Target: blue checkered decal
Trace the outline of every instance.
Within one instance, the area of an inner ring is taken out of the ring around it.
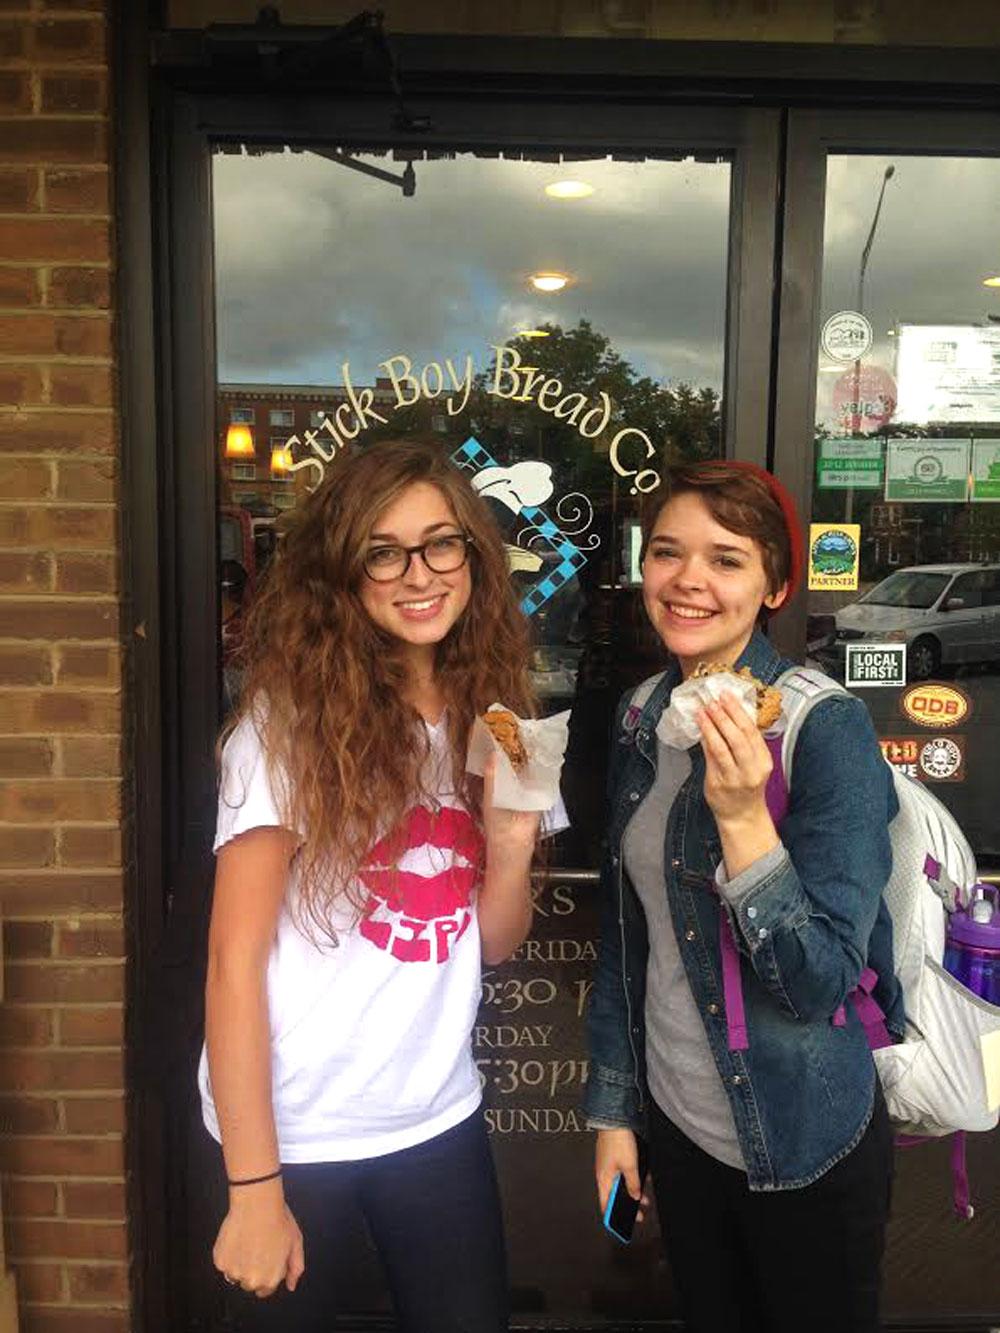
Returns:
[[[539,610],[587,561],[587,555],[569,539],[539,506],[523,506],[520,513],[529,523],[533,524],[561,558],[560,563],[529,589],[522,600],[521,609],[528,616]],[[458,467],[477,473],[485,468],[500,466],[475,437],[471,437],[452,454],[451,459]]]

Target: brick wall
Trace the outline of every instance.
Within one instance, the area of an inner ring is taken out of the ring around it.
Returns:
[[[21,1333],[115,1333],[128,1327],[123,1171],[122,1018],[123,962],[119,764],[120,701],[116,531],[116,435],[111,348],[107,34],[103,0],[0,0],[0,909],[3,913],[4,1001],[0,1009],[0,1164],[8,1263],[16,1275]]]

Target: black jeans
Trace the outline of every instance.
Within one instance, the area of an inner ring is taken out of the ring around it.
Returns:
[[[238,1290],[229,1294],[233,1323],[243,1333],[327,1333],[333,1316],[343,1309],[344,1290],[351,1277],[340,1261],[346,1229],[357,1226],[360,1211],[383,1264],[401,1330],[407,1333],[503,1333],[507,1328],[507,1278],[501,1215],[494,1166],[482,1114],[478,1110],[472,1117],[430,1141],[402,1151],[362,1161],[292,1165],[283,1167],[285,1198],[303,1233],[306,1271],[293,1294],[282,1286],[272,1297],[260,1299]]]
[[[695,1146],[653,1103],[650,1122],[650,1161],[665,1248],[688,1333],[877,1333],[881,1268],[892,1183],[892,1134],[881,1089],[877,1087],[873,1119],[855,1148],[817,1181],[800,1189],[751,1193],[744,1173],[720,1163]]]

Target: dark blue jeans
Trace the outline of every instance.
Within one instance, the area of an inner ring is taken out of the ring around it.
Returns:
[[[260,1299],[239,1291],[228,1293],[232,1323],[242,1333],[328,1333],[333,1317],[344,1309],[345,1286],[351,1279],[343,1264],[346,1236],[357,1227],[360,1212],[384,1268],[401,1333],[503,1333],[507,1328],[507,1276],[500,1206],[493,1161],[481,1112],[430,1141],[402,1151],[362,1161],[291,1165],[283,1167],[285,1198],[303,1233],[306,1270],[293,1294],[282,1287],[270,1298]]]
[[[745,1174],[711,1158],[681,1133],[653,1102],[650,1108],[650,1160],[664,1244],[687,1333],[878,1333],[881,1266],[891,1193],[893,1150],[892,1133],[879,1084],[871,1123],[855,1148],[815,1182],[803,1188],[769,1192],[749,1191]]]

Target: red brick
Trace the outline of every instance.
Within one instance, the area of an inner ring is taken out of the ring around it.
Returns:
[[[59,1302],[63,1299],[63,1266],[57,1263],[22,1262],[15,1265],[17,1296],[22,1303],[36,1304],[40,1303]]]
[[[30,405],[39,405],[43,402],[44,384],[41,367],[29,365],[0,365],[0,403],[7,405],[16,404],[20,407]]]
[[[0,413],[0,450],[23,454],[34,452],[108,454],[113,451],[115,440],[115,425],[112,412],[80,412],[31,409],[33,410]]]
[[[58,856],[60,864],[72,866],[116,866],[121,864],[121,831],[118,826],[98,827],[67,827],[60,830]],[[68,947],[70,937],[67,935],[61,952],[65,954],[79,954],[82,950],[74,950]]]
[[[38,203],[38,172],[33,168],[0,169],[0,212],[11,213],[28,211],[36,208]]]
[[[8,920],[3,925],[3,951],[6,958],[16,957],[22,959],[51,957],[53,950],[54,928],[50,922]]]
[[[98,822],[117,818],[120,811],[119,782],[113,781],[43,778],[9,782],[0,780],[0,820],[11,823]]]
[[[60,733],[117,733],[121,724],[119,695],[109,692],[92,693],[61,690],[34,691],[25,689],[11,694],[0,693],[0,731],[10,735],[24,735]],[[28,804],[39,811],[52,800],[64,799],[76,808],[76,788],[95,784],[90,783],[64,787],[61,791],[55,786],[37,787],[33,795],[25,798]],[[109,784],[107,792],[94,800],[93,814],[76,816],[88,822],[99,822],[118,815],[111,802]],[[2,808],[13,809],[9,792]]]
[[[0,644],[0,680],[5,685],[47,685],[52,683],[51,655],[48,649],[24,645]],[[0,567],[4,558],[0,555]]]
[[[79,267],[60,267],[51,269],[46,303],[53,307],[89,307],[105,310],[110,307],[110,274],[107,269]]]
[[[95,554],[69,554],[57,553],[55,557],[54,591],[61,593],[97,595],[116,592],[118,584],[118,564],[116,556]],[[93,484],[97,484],[95,471]]]
[[[93,162],[102,163],[107,160],[107,133],[105,123],[98,121],[22,117],[0,122],[0,162],[17,163],[49,163],[53,164]]]
[[[71,549],[95,549],[113,548],[115,543],[115,513],[111,507],[73,507],[62,505],[45,507],[23,506],[0,506],[0,545]]]
[[[127,1267],[123,1264],[108,1265],[72,1265],[67,1269],[71,1300],[110,1307],[126,1304],[129,1296]]]
[[[0,355],[27,356],[68,356],[108,358],[111,352],[110,320],[104,315],[57,315],[35,311],[22,313],[0,315]]]
[[[124,1183],[118,1182],[66,1182],[62,1187],[66,1215],[70,1217],[124,1219],[126,1207]]]
[[[53,261],[100,261],[108,255],[110,237],[108,223],[101,220],[25,216],[11,219],[0,217],[0,251],[8,261],[40,262]]]
[[[19,1333],[129,1333],[131,1326],[130,1314],[126,1309],[102,1311],[85,1307],[27,1306],[21,1311]]]
[[[107,407],[112,405],[112,379],[110,367],[96,366],[78,366],[55,364],[50,369],[50,401],[56,405],[66,407]]]
[[[53,1011],[32,1006],[0,1005],[0,1042],[6,1047],[46,1047],[52,1044],[54,1037]]]
[[[85,74],[73,75],[45,73],[41,81],[41,110],[43,114],[67,112],[74,113],[91,113],[106,111],[106,79],[100,74]]]
[[[56,651],[56,682],[62,686],[84,686],[92,688],[118,688],[121,682],[120,653],[118,647],[92,646],[73,646],[67,645]]]
[[[56,495],[59,500],[114,503],[117,495],[116,476],[116,464],[113,458],[95,460],[60,459],[55,463],[56,481]],[[101,368],[92,367],[96,372]]]
[[[0,638],[69,639],[84,639],[89,640],[117,638],[119,609],[115,602],[103,600],[92,600],[77,602],[66,600],[41,601],[19,598],[15,599],[0,599]],[[0,724],[0,732],[12,730]],[[17,733],[26,730],[19,727]]]
[[[0,500],[46,499],[52,497],[56,472],[54,464],[47,460],[10,457],[0,469]],[[0,386],[5,377],[0,372]]]
[[[43,172],[44,196],[44,207],[47,212],[94,213],[106,215],[110,212],[109,173],[106,167],[78,168],[54,168]]]
[[[50,60],[61,64],[73,62],[88,63],[102,63],[105,57],[105,25],[101,19],[61,19],[44,20],[33,27],[33,56],[39,60]]]
[[[53,742],[47,738],[0,738],[0,770],[7,778],[20,777],[37,777],[49,775],[52,771],[54,754]]]
[[[123,900],[123,876],[120,870],[85,871],[64,869],[59,871],[13,870],[0,870],[0,902],[8,914],[15,911],[30,912],[65,910],[105,910],[119,908]]]
[[[22,1257],[44,1257],[94,1259],[125,1259],[125,1230],[120,1224],[76,1221],[55,1219],[12,1219],[10,1226],[10,1258],[15,1260]]]
[[[26,72],[0,71],[0,112],[9,113],[30,112],[32,108],[32,99],[30,75]]]
[[[59,1104],[54,1099],[18,1096],[14,1097],[0,1097],[0,1144],[5,1135],[38,1135],[59,1130]]]
[[[46,553],[38,552],[21,554],[10,551],[0,551],[0,592],[37,594],[48,592],[52,586],[52,557]],[[0,679],[8,683],[16,683],[4,677],[0,670]]]
[[[42,1216],[57,1214],[59,1205],[57,1185],[53,1182],[24,1180],[9,1180],[4,1183],[3,1194],[3,1211],[5,1216]]]
[[[119,1089],[123,1082],[123,1058],[120,1051],[77,1051],[48,1048],[43,1050],[7,1050],[0,1072],[0,1084],[6,1092],[43,1092],[86,1087],[94,1089]],[[35,964],[35,971],[46,971],[44,964]],[[54,1169],[47,1174],[55,1174]]]
[[[68,737],[59,739],[58,744],[61,761],[61,770],[66,777],[83,776],[113,777],[121,775],[121,743],[118,736],[110,737]]]
[[[73,1134],[121,1134],[125,1127],[125,1109],[124,1100],[121,1096],[112,1098],[67,1097],[62,1101],[67,1132]]]
[[[0,271],[0,306],[9,308],[38,306],[41,302],[41,287],[37,270],[32,268],[1,266]]]
[[[86,964],[11,963],[6,967],[5,984],[5,999],[10,1002],[69,1004],[76,1002],[87,1003],[121,1000],[123,995],[123,967],[112,963]],[[92,1080],[83,1079],[81,1086],[95,1085]]]
[[[125,954],[123,924],[120,917],[90,918],[71,918],[60,923],[59,939],[56,951],[60,956],[72,958],[123,958]],[[64,835],[77,830],[65,829]]]
[[[94,1047],[120,1049],[124,1038],[123,1012],[120,1006],[116,1008],[100,1009],[87,1008],[67,1009],[62,1011],[60,1023],[60,1044],[65,1047]]]
[[[7,868],[22,866],[41,868],[52,865],[56,858],[54,830],[34,827],[9,827],[0,831],[0,864]]]

